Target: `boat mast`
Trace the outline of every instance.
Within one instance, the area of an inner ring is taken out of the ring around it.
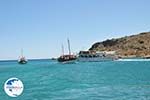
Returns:
[[[23,49],[21,49],[21,57],[23,57]]]
[[[68,45],[69,55],[71,55],[70,44],[69,38],[68,40],[67,38]]]
[[[62,43],[62,55],[64,55],[64,47]]]

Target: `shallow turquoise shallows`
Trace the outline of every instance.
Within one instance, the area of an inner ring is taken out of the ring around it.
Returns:
[[[31,61],[29,60],[27,64],[23,65],[18,64],[17,61],[10,61],[0,62],[0,100],[150,100],[150,61],[125,61],[103,62],[94,62],[90,63],[88,62],[84,63],[82,62],[78,62],[75,64],[61,64],[56,61],[48,60],[43,60]],[[9,97],[4,91],[3,87],[6,80],[12,77],[17,77],[22,81],[24,85],[24,89],[23,93],[19,96],[15,98]]]

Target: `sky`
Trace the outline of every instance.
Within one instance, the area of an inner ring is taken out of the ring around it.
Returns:
[[[150,31],[150,5],[149,7],[150,1],[148,0],[0,0],[0,60],[5,59],[18,59],[18,56],[20,56],[21,50],[23,47],[24,54],[28,59],[35,58],[45,58],[58,57],[61,53],[61,46],[63,43],[65,50],[66,54],[68,52],[67,47],[67,38],[70,38],[71,50],[74,54],[82,50],[88,50],[93,43],[102,41],[107,39],[116,38],[133,34],[136,34],[142,32]]]

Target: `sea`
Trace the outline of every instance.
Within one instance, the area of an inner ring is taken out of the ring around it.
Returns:
[[[22,65],[17,63],[17,61],[0,61],[0,100],[150,100],[150,60],[138,60],[140,59],[134,60],[130,59],[126,60],[111,61],[105,62],[78,62],[70,64],[65,64],[59,63],[55,60],[45,59],[47,60],[29,60],[27,64]],[[24,89],[21,95],[17,97],[11,97],[6,94],[4,90],[4,85],[7,79],[15,77],[23,81]]]

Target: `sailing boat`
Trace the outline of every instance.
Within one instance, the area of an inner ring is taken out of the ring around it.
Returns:
[[[21,56],[19,58],[18,63],[21,64],[26,64],[27,63],[27,59],[26,59],[24,55],[23,57],[23,48],[21,51]]]
[[[68,48],[69,54],[64,55],[64,48],[62,44],[62,55],[58,58],[58,62],[67,63],[72,63],[77,59],[76,55],[71,54],[70,43],[69,39],[67,40],[68,44]]]

